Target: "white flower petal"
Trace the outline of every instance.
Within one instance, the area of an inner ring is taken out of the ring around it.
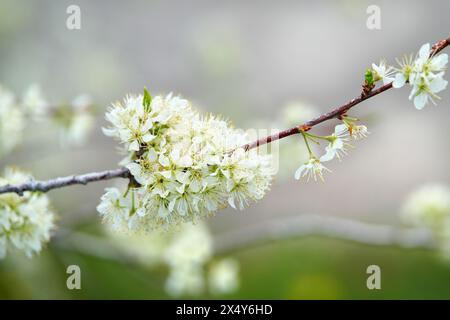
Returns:
[[[425,93],[421,93],[415,97],[414,100],[414,104],[416,108],[416,109],[420,110],[424,108],[428,101],[428,95]]]
[[[431,81],[429,86],[430,90],[434,93],[437,93],[443,90],[447,87],[448,82],[442,78],[440,77],[436,77],[438,78],[435,78]]]
[[[419,51],[419,57],[422,59],[427,59],[429,58],[430,50],[430,45],[431,44],[427,43],[423,45],[422,46]]]
[[[393,83],[392,84],[394,88],[400,88],[404,86],[406,82],[406,78],[403,73],[398,73],[395,75],[395,79]]]

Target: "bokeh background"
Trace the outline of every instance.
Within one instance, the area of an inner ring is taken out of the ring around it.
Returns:
[[[79,147],[61,147],[58,136],[50,126],[37,125],[27,131],[25,143],[12,154],[0,160],[0,167],[15,164],[30,170],[40,179],[117,167],[120,156],[113,141],[102,134],[103,114],[110,103],[131,92],[141,92],[145,85],[154,94],[173,92],[188,98],[205,111],[223,114],[240,127],[252,127],[259,123],[271,123],[289,103],[301,101],[315,106],[318,112],[324,112],[359,94],[364,72],[371,64],[385,58],[390,62],[405,53],[416,52],[421,44],[449,37],[450,23],[450,3],[445,0],[421,1],[351,1],[178,1],[50,1],[0,0],[0,83],[19,94],[32,83],[38,83],[50,101],[58,102],[67,101],[81,93],[90,94],[99,111],[95,128],[86,144]],[[419,112],[408,99],[408,89],[391,91],[363,103],[351,112],[369,126],[370,137],[358,145],[344,161],[332,163],[325,183],[306,183],[293,180],[294,167],[285,177],[276,180],[270,193],[261,201],[241,213],[227,209],[208,221],[212,234],[243,228],[258,222],[308,214],[316,214],[394,226],[400,225],[398,213],[406,196],[419,186],[433,181],[449,185],[450,93],[444,90],[437,107],[431,105]],[[286,240],[267,242],[226,252],[240,263],[240,289],[219,298],[334,299],[391,298],[450,298],[450,265],[433,250],[372,246],[326,237],[291,237]],[[60,217],[60,229],[46,250],[31,260],[15,256],[0,262],[0,298],[56,298],[61,299],[102,298],[171,298],[164,289],[165,267],[150,268],[138,263],[101,257],[64,244],[64,230],[80,230],[95,234],[103,228],[95,210],[104,188],[114,183],[110,181],[56,190],[49,194]],[[66,265],[77,264],[82,268],[82,291],[66,289]],[[368,290],[366,286],[366,267],[373,263],[382,268],[382,290]],[[381,7],[381,30],[369,30],[366,26],[366,7],[373,4]],[[81,7],[81,30],[68,30],[66,9],[71,3]],[[334,123],[330,123],[316,130],[323,133],[332,130]],[[302,164],[304,154],[288,154]],[[199,298],[212,298],[206,293]]]

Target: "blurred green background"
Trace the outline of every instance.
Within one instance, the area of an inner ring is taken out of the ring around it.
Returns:
[[[119,159],[114,141],[102,135],[100,127],[105,124],[103,114],[109,104],[130,92],[141,92],[146,85],[154,94],[172,92],[188,98],[205,111],[223,114],[238,126],[245,127],[276,118],[284,106],[293,101],[307,101],[323,112],[359,94],[365,69],[383,57],[394,63],[394,58],[417,50],[424,43],[448,37],[450,3],[446,0],[420,1],[350,1],[228,1],[224,2],[198,1],[52,1],[0,0],[0,83],[21,95],[30,83],[39,83],[46,96],[55,103],[68,100],[81,93],[89,93],[100,110],[95,129],[85,146],[61,149],[57,135],[51,127],[38,125],[29,130],[25,143],[12,154],[0,160],[0,168],[13,163],[30,170],[40,179],[117,167]],[[388,225],[399,226],[398,212],[406,195],[418,186],[430,182],[449,184],[450,93],[444,91],[437,107],[429,106],[419,113],[408,99],[407,90],[397,90],[372,99],[351,113],[368,124],[371,135],[341,163],[334,163],[325,184],[307,184],[294,181],[292,167],[287,177],[276,181],[271,191],[262,201],[243,212],[224,210],[208,222],[213,234],[222,230],[245,227],[256,221],[313,213]],[[199,298],[347,299],[412,298],[450,299],[450,266],[435,250],[371,246],[337,239],[320,237],[294,238],[256,245],[227,253],[240,263],[240,287],[233,293],[221,296],[200,295]],[[60,230],[48,247],[32,260],[12,255],[0,262],[0,298],[56,299],[170,298],[164,290],[167,268],[146,266],[132,261],[116,261],[64,246],[64,229],[85,230],[97,235],[101,230],[101,224],[95,209],[104,188],[113,182],[100,182],[86,187],[78,186],[54,191],[49,195],[59,215]],[[82,268],[82,289],[70,291],[66,287],[66,267],[73,263]],[[81,30],[67,30],[66,25],[66,7],[75,3],[81,7]],[[382,290],[368,290],[366,268],[372,264],[380,265],[382,272]],[[381,7],[381,30],[368,30],[366,9],[371,3]],[[320,130],[331,130],[333,124],[326,124]]]
[[[450,297],[450,290],[447,285],[450,280],[449,265],[437,259],[433,252],[422,250],[410,250],[365,246],[338,240],[312,237],[279,242],[242,251],[233,255],[241,263],[240,288],[236,292],[220,296],[200,295],[193,298],[256,299],[446,299]],[[14,263],[6,261],[0,265],[0,286],[2,298],[7,299],[25,298],[30,299],[160,299],[171,298],[164,290],[164,278],[167,272],[163,269],[150,269],[137,265],[117,262],[71,251],[51,249],[45,251],[30,264],[25,258]],[[66,267],[68,263],[79,265],[82,271],[82,289],[69,291],[66,287]],[[382,279],[381,290],[368,290],[366,286],[366,267],[374,263],[378,264],[382,271]]]

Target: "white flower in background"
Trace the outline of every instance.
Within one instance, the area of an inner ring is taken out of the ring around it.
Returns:
[[[404,204],[401,213],[402,220],[407,224],[418,227],[425,227],[429,229],[442,256],[446,259],[450,259],[450,188],[444,185],[438,184],[429,184],[421,187],[409,195]]]
[[[335,131],[329,138],[330,142],[326,149],[326,154],[320,158],[320,162],[324,162],[332,160],[336,157],[341,161],[342,156],[346,155],[348,148],[352,146],[347,142],[349,134],[348,128],[346,124],[340,124],[335,127]]]
[[[92,99],[87,95],[81,95],[73,99],[70,105],[62,105],[55,109],[53,113],[53,117],[59,128],[60,134],[60,141],[62,146],[78,146],[85,143],[94,126],[95,120],[92,110]]]
[[[208,281],[210,290],[213,294],[227,294],[233,292],[238,288],[239,284],[239,280],[238,276],[239,272],[239,265],[237,261],[231,258],[226,258],[214,263],[210,266],[208,277]]]
[[[84,113],[74,114],[71,119],[67,126],[63,126],[60,131],[61,145],[74,145],[79,146],[85,143],[94,126],[95,118],[89,113]]]
[[[38,84],[32,84],[25,92],[22,100],[22,104],[26,113],[37,119],[41,119],[43,116],[47,115],[50,106],[44,97],[40,88]]]
[[[17,104],[14,96],[11,92],[0,86],[0,158],[13,150],[22,140],[23,131],[25,126],[25,118],[23,113]]]
[[[402,210],[402,218],[406,223],[417,226],[426,226],[434,229],[438,229],[442,228],[447,220],[450,220],[450,189],[445,186],[437,184],[433,184],[429,185],[425,185],[420,188],[409,195],[404,204]]]
[[[205,224],[201,223],[194,225],[188,223],[183,225],[182,229],[176,232],[172,240],[165,253],[165,260],[167,264],[173,268],[184,267],[188,265],[193,266],[201,266],[212,257],[212,238],[210,233]]]
[[[105,228],[104,229],[106,234],[110,240],[113,247],[117,249],[146,267],[154,267],[164,263],[164,253],[171,240],[170,233],[162,231],[155,231],[151,233],[139,234],[131,234],[122,232],[118,232],[108,224],[104,224]]]
[[[391,76],[394,74],[394,68],[391,66],[387,66],[385,61],[381,61],[379,65],[374,64],[373,62],[372,67],[375,76],[374,81],[382,80],[383,84],[384,85],[385,85],[394,81],[394,77]]]
[[[42,120],[46,117],[53,120],[58,126],[60,130],[60,138],[62,146],[80,145],[86,141],[89,133],[93,130],[94,118],[92,110],[92,100],[86,95],[82,95],[76,98],[69,104],[63,104],[52,107],[43,96],[39,86],[33,83],[26,91],[20,103],[16,101],[15,95],[0,86],[0,157],[5,154],[11,151],[21,140],[27,119]]]
[[[49,201],[46,195],[37,193],[25,192],[22,197],[14,193],[7,193],[0,195],[0,258],[4,258],[8,251],[17,250],[24,252],[29,257],[36,253],[40,252],[44,243],[48,242],[50,238],[50,233],[54,227],[54,214],[50,208]],[[27,182],[33,177],[17,169],[11,168],[6,168],[4,176],[0,178],[0,186],[11,184],[18,184]]]
[[[168,294],[175,297],[177,296],[186,295],[194,296],[203,293],[205,285],[205,282],[203,272],[200,268],[196,267],[182,267],[178,268],[171,269],[171,270],[167,279],[165,287]]]
[[[317,108],[307,103],[299,101],[295,101],[297,102],[292,102],[286,105],[286,107],[281,111],[281,115],[277,122],[279,122],[282,128],[291,127],[296,126],[305,122],[312,119],[318,115]]]
[[[322,164],[320,160],[314,157],[311,157],[309,161],[305,163],[297,169],[294,176],[298,180],[303,177],[306,177],[308,182],[312,177],[316,182],[318,178],[323,181],[324,181],[323,175],[323,171],[326,171],[331,172],[331,170],[330,170],[323,165]]]
[[[129,170],[139,184],[135,191],[136,215],[128,214],[129,225],[133,225],[134,230],[151,230],[162,226],[168,227],[185,222],[194,222],[211,215],[217,210],[226,207],[227,203],[232,207],[241,209],[252,201],[260,200],[269,188],[273,172],[269,155],[261,155],[256,152],[245,152],[239,147],[250,141],[249,137],[243,132],[233,128],[226,122],[212,116],[202,116],[193,109],[189,101],[171,95],[151,97],[147,94],[136,96],[127,96],[123,103],[115,103],[107,113],[106,118],[112,126],[104,129],[104,133],[119,140],[128,154],[123,163]]]
[[[228,258],[211,263],[213,256],[213,238],[206,224],[201,222],[197,224],[185,223],[176,228],[172,229],[168,232],[163,230],[154,230],[150,232],[134,234],[116,232],[107,225],[107,233],[111,239],[113,246],[146,267],[157,267],[164,264],[170,269],[165,286],[167,293],[175,297],[186,295],[191,296],[204,293],[209,288],[211,293],[216,294],[230,293],[238,288],[238,266],[235,260]],[[109,198],[116,199],[117,195],[113,190]],[[205,285],[208,279],[208,286]],[[107,209],[107,211],[116,209]]]

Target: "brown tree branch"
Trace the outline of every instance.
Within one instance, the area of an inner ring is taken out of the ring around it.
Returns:
[[[313,127],[321,123],[334,118],[338,118],[346,113],[349,109],[366,100],[392,88],[392,83],[389,83],[378,88],[365,95],[363,94],[359,97],[351,100],[345,104],[338,107],[327,113],[321,115],[316,118],[306,122],[306,123],[300,125],[260,139],[251,143],[244,145],[243,148],[247,150],[287,137],[291,135],[297,134],[301,131],[308,131]],[[433,50],[431,55],[437,54],[450,44],[450,38],[440,41],[433,45]]]
[[[0,187],[0,194],[5,193],[16,193],[20,195],[27,191],[35,191],[46,192],[53,189],[64,187],[76,184],[86,184],[91,182],[116,178],[130,178],[130,174],[127,168],[120,168],[112,170],[56,178],[45,181],[32,181],[18,185],[5,185]],[[309,130],[313,127],[323,122],[343,116],[346,112],[358,104],[392,88],[392,83],[389,83],[351,100],[343,105],[337,107],[331,111],[320,116],[305,123],[289,129],[284,130],[276,134],[267,136],[242,146],[246,151],[298,133]],[[450,45],[450,37],[433,44],[431,55],[435,55]]]
[[[78,175],[74,175],[52,179],[44,181],[31,180],[25,183],[17,185],[8,185],[0,186],[0,194],[5,193],[15,193],[22,195],[24,191],[45,192],[54,189],[77,184],[85,185],[91,182],[113,179],[114,178],[129,178],[129,172],[127,168],[121,168],[117,169],[109,170]]]

